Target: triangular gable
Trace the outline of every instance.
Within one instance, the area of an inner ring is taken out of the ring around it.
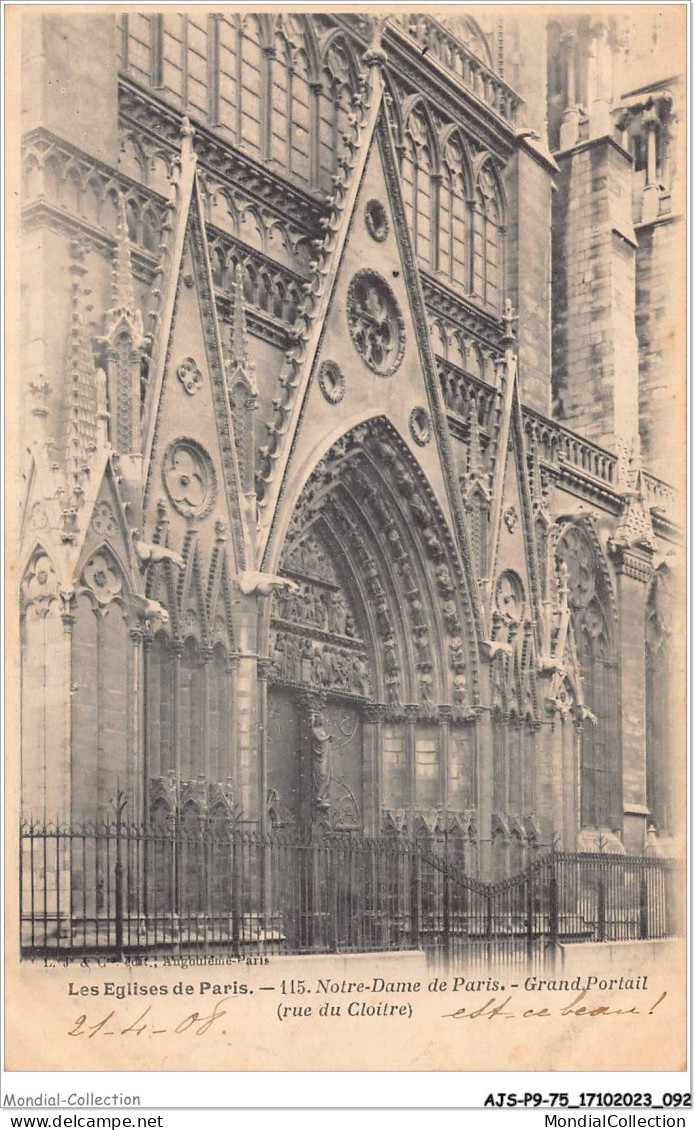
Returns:
[[[73,548],[73,553],[76,577],[83,561],[97,545],[108,544],[123,565],[134,593],[144,593],[144,584],[141,579],[133,543],[133,531],[128,526],[124,507],[110,458],[107,458],[96,495],[85,507],[81,514],[82,537],[79,544]]]
[[[316,283],[320,293],[312,302],[302,363],[297,370],[295,391],[263,499],[259,554],[266,570],[275,571],[294,507],[309,474],[334,441],[362,421],[379,416],[389,420],[421,467],[462,552],[464,575],[470,579],[469,608],[479,639],[485,634],[476,583],[437,371],[431,346],[423,295],[403,203],[395,153],[381,96],[381,74],[372,73],[371,92],[363,133],[339,218],[331,220]],[[360,308],[369,316],[370,301],[379,316],[382,297],[386,304],[385,352],[380,355],[378,339],[363,348],[358,345]]]
[[[526,594],[525,618],[533,620],[536,643],[540,648],[540,630],[542,619],[542,609],[532,501],[525,447],[525,440],[516,366],[514,361],[508,368],[510,384],[507,388],[497,449],[497,460],[494,471],[493,504],[489,534],[490,538],[488,556],[491,586],[490,599],[494,601],[494,587],[496,579],[504,569],[512,569],[522,576]]]
[[[240,571],[253,562],[252,545],[244,517],[240,479],[200,193],[195,172],[196,160],[186,136],[182,150],[175,229],[165,271],[165,292],[152,352],[153,360],[146,399],[143,453],[144,523],[147,530],[154,530],[159,499],[202,530],[203,519],[211,531],[220,522],[230,529],[236,571]],[[170,485],[178,473],[177,452],[191,465],[187,478],[197,474],[196,489],[189,498],[184,489],[179,499]],[[205,540],[212,546],[212,535]]]

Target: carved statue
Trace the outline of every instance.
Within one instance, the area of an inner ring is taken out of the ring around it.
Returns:
[[[332,633],[340,635],[346,635],[348,609],[344,598],[341,592],[337,590],[331,594],[328,610],[328,628]]]
[[[368,669],[363,659],[359,656],[353,657],[353,668],[352,672],[358,693],[368,697],[370,690],[370,682]]]
[[[325,730],[321,713],[312,713],[311,730],[312,773],[314,801],[316,809],[324,813],[330,808],[329,793],[333,767],[332,736]]]

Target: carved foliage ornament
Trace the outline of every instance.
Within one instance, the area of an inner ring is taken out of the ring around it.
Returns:
[[[351,281],[348,289],[347,310],[349,329],[355,348],[369,368],[380,376],[390,376],[397,370],[402,360],[405,346],[404,323],[395,297],[386,280],[372,270],[365,269],[358,272]]]
[[[164,484],[170,500],[178,512],[188,518],[201,518],[210,512],[216,498],[216,485],[214,471],[210,457],[204,449],[192,439],[182,438],[172,441],[165,454],[162,471]]]

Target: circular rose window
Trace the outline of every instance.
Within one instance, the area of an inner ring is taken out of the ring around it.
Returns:
[[[348,323],[354,346],[367,365],[380,376],[391,376],[402,362],[405,344],[403,320],[395,297],[387,282],[376,272],[366,269],[360,271],[354,276],[349,285],[347,307]]]
[[[215,498],[215,483],[214,472],[210,458],[203,448],[194,441],[186,438],[175,440],[167,449],[163,466],[163,479],[168,496],[178,512],[187,517],[198,518],[205,516],[212,508]]]

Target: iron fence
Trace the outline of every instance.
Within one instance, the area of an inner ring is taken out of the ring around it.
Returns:
[[[538,857],[519,874],[494,884],[471,878],[446,841],[429,843],[397,837],[369,838],[355,833],[301,835],[283,830],[269,833],[203,824],[193,832],[177,828],[155,829],[118,821],[72,827],[24,824],[20,833],[21,885],[21,945],[24,953],[259,953],[360,952],[425,948],[434,959],[457,957],[463,964],[495,959],[518,965],[551,960],[557,942],[632,940],[675,936],[681,929],[674,910],[679,904],[680,870],[673,861],[650,857],[553,853]]]

